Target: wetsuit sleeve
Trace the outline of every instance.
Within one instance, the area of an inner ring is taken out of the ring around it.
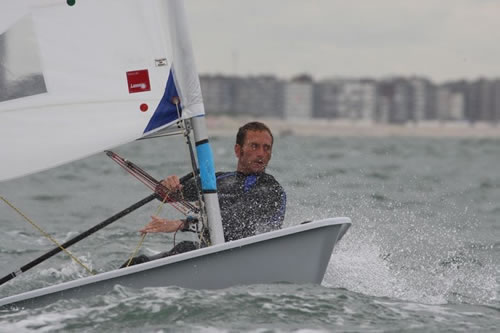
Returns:
[[[194,201],[198,200],[198,189],[196,183],[196,181],[194,177],[192,177],[180,183],[183,185],[182,191],[184,199],[188,201]]]
[[[189,173],[188,175],[184,176],[185,180],[181,181],[182,186],[183,184],[183,188],[182,190],[184,199],[188,201],[197,201],[198,199],[198,187],[199,185],[201,188],[201,185],[199,177],[193,178],[195,177],[188,177]],[[220,174],[221,174],[221,172],[217,172],[216,176]],[[198,181],[198,185],[197,187],[196,182],[197,181]]]

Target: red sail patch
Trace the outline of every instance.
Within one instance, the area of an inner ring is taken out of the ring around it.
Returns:
[[[147,91],[151,90],[148,70],[144,69],[145,70],[140,70],[130,71],[126,73],[127,77],[129,93],[134,93]]]

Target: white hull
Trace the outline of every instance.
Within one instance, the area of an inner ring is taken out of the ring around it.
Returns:
[[[62,299],[87,297],[108,292],[117,284],[133,288],[156,287],[176,285],[184,288],[205,289],[217,289],[238,285],[261,284],[283,282],[303,284],[310,283],[319,284],[323,279],[333,248],[351,225],[350,219],[343,217],[316,221],[239,240],[213,246],[169,257],[60,284],[0,299],[0,308],[5,306],[30,307],[42,306]]]

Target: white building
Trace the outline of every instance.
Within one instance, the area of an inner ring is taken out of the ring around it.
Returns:
[[[284,115],[286,119],[308,119],[312,118],[313,112],[313,86],[312,82],[304,80],[300,81],[297,80],[286,83],[284,87]]]
[[[428,98],[427,93],[426,84],[425,80],[417,78],[412,78],[410,81],[410,85],[413,93],[412,104],[413,102],[412,108],[413,112],[412,117],[414,122],[420,122],[424,120],[426,116],[426,110],[428,106]]]
[[[438,120],[443,121],[447,121],[451,120],[455,121],[464,119],[464,114],[465,102],[464,97],[462,93],[454,92],[451,91],[447,88],[442,87],[438,89],[436,95],[436,106],[437,116]]]
[[[316,84],[315,100],[315,116],[319,117],[357,120],[365,122],[371,122],[375,120],[375,112],[377,108],[377,88],[375,82],[366,80],[335,79],[333,80],[326,80]]]
[[[354,120],[366,121],[370,122],[374,120],[374,118],[376,107],[377,96],[376,87],[373,82],[369,82],[355,80],[351,81],[345,81],[341,86],[337,100],[338,106],[338,117]]]
[[[228,114],[234,111],[232,109],[233,99],[233,90],[232,90],[234,78],[219,76],[205,76],[200,76],[200,83],[205,107],[207,114],[221,114],[219,113]]]

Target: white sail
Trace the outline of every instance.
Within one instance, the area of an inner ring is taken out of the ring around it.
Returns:
[[[182,118],[191,118],[200,172],[201,186],[213,246],[155,261],[1,299],[0,307],[16,303],[23,306],[36,306],[66,297],[83,297],[107,292],[117,283],[136,288],[175,285],[191,288],[222,288],[236,285],[285,281],[296,283],[319,283],[324,275],[333,247],[351,225],[347,218],[318,221],[222,244],[224,240],[216,188],[213,159],[204,122],[204,108],[181,0],[1,0],[0,5],[0,180],[12,178],[65,163],[166,129],[178,120],[178,107],[172,103],[180,97]],[[27,270],[26,265],[1,279],[3,283]],[[301,244],[299,256],[290,256],[297,244]]]
[[[181,96],[182,118],[204,115],[200,86],[192,55],[182,47],[183,39],[171,38],[186,29],[184,21],[174,20],[177,6],[168,6],[168,0],[2,0],[0,7],[0,148],[0,181],[13,178],[59,165],[139,138],[167,127],[177,120],[177,112],[171,100],[172,96]]]

